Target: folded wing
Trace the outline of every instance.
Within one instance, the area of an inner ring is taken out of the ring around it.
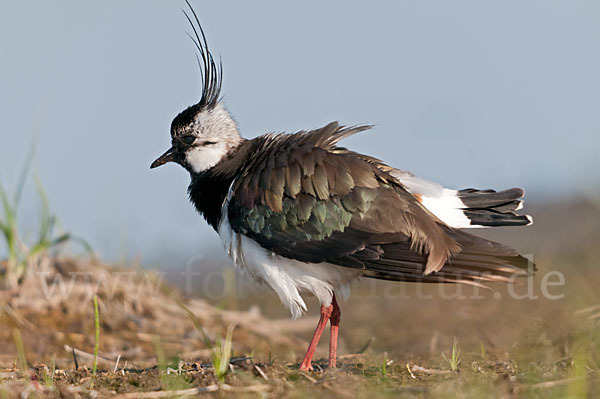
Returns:
[[[365,275],[370,277],[411,281],[421,278],[439,282],[461,280],[456,276],[464,270],[473,275],[520,269],[523,265],[522,258],[510,248],[453,230],[432,213],[391,173],[393,169],[375,159],[336,146],[340,139],[367,129],[363,126],[346,128],[333,123],[320,129],[288,135],[267,135],[254,139],[261,141],[256,152],[245,165],[241,175],[233,184],[227,210],[229,221],[234,231],[246,235],[267,249],[282,256],[311,263],[328,263],[365,270]]]

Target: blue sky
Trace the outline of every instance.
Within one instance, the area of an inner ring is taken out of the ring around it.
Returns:
[[[371,131],[347,140],[346,146],[382,158],[388,163],[452,187],[503,188],[521,186],[536,199],[594,190],[598,186],[600,114],[600,3],[595,1],[399,1],[391,2],[335,1],[210,1],[193,1],[214,53],[222,56],[224,71],[224,100],[247,138],[274,131],[292,131],[317,127],[335,119],[347,124],[370,123],[377,126]],[[178,112],[199,99],[199,76],[191,42],[185,33],[189,28],[181,10],[185,2],[140,0],[88,2],[70,0],[59,2],[0,2],[0,183],[11,188],[33,137],[39,137],[34,171],[42,178],[54,210],[65,227],[87,238],[106,257],[115,259],[122,254],[143,253],[143,259],[166,253],[190,254],[218,246],[218,239],[187,202],[188,175],[175,165],[149,171],[150,162],[169,146],[169,123]],[[25,220],[35,217],[35,196],[30,189],[22,210]]]

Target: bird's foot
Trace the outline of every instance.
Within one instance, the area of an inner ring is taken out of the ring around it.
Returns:
[[[310,361],[306,362],[307,361],[304,361],[300,364],[299,369],[302,371],[312,371],[314,370]]]

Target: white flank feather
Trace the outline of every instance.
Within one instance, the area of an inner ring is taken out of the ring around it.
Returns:
[[[236,265],[246,272],[258,283],[267,285],[275,291],[284,305],[290,310],[293,318],[300,317],[307,307],[300,293],[306,291],[312,293],[323,306],[330,306],[334,292],[337,298],[344,300],[349,296],[349,283],[361,275],[361,271],[326,263],[307,263],[283,257],[265,249],[253,240],[241,234],[232,231],[227,215],[227,205],[231,195],[229,195],[223,206],[222,218],[219,228],[219,233],[225,249]]]

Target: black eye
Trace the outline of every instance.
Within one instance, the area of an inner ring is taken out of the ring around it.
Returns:
[[[192,135],[182,136],[181,140],[184,144],[189,145],[193,144],[196,139],[196,137]]]

